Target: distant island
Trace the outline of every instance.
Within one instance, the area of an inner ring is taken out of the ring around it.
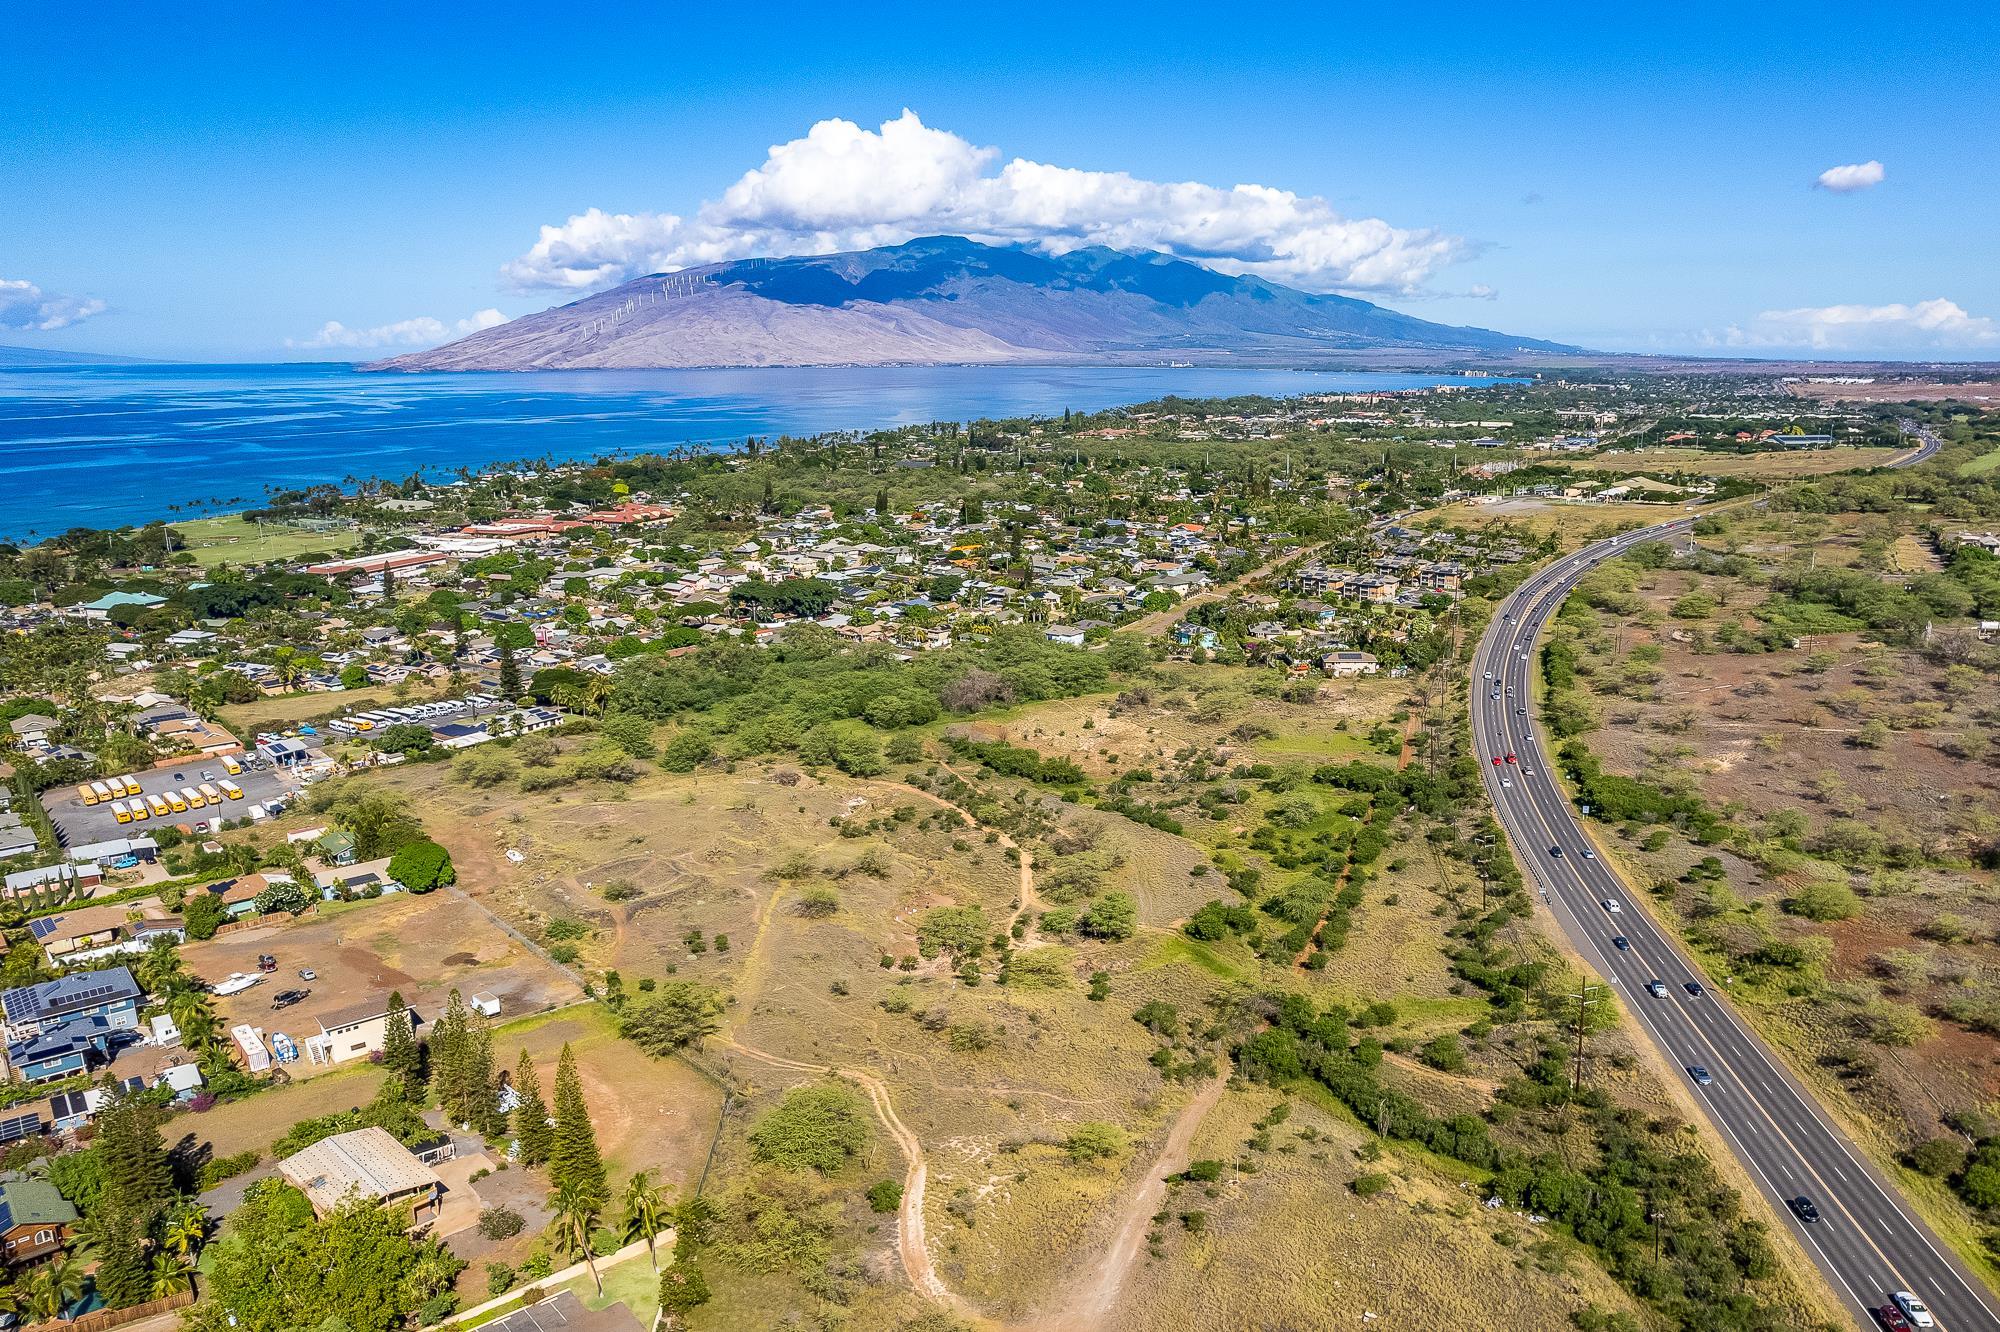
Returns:
[[[32,368],[100,365],[129,365],[150,363],[144,358],[115,355],[60,351],[42,348],[0,345],[0,369],[28,369]]]
[[[1089,247],[1054,256],[1023,245],[994,245],[943,235],[866,251],[819,256],[747,259],[654,275],[430,349],[382,360],[364,368],[402,371],[690,368],[770,366],[1036,363],[1326,365],[1429,368],[1576,356],[1581,349],[1493,331],[1428,322],[1350,297],[1302,292],[1254,277],[1234,277],[1167,255]]]

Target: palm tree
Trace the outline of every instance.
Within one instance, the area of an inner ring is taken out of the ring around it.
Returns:
[[[591,1249],[591,1233],[598,1216],[598,1203],[591,1195],[572,1181],[558,1189],[553,1200],[555,1241],[572,1256],[580,1253],[585,1260],[600,1296],[603,1289]]]
[[[84,1278],[82,1265],[75,1259],[65,1254],[57,1256],[28,1275],[19,1288],[22,1307],[30,1321],[38,1322],[58,1319],[81,1296]]]
[[[625,1219],[626,1239],[643,1238],[647,1244],[650,1260],[655,1271],[658,1267],[654,1244],[655,1237],[663,1227],[666,1213],[666,1202],[663,1192],[653,1184],[650,1170],[640,1170],[629,1179],[621,1196]]]
[[[155,1255],[152,1266],[149,1298],[153,1300],[165,1300],[193,1289],[193,1266],[184,1259],[164,1252]]]

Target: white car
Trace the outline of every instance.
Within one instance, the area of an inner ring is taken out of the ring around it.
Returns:
[[[1617,899],[1606,898],[1602,900],[1601,905],[1608,914],[1622,914],[1622,903]]]
[[[1908,1291],[1896,1291],[1892,1297],[1894,1303],[1910,1321],[1912,1325],[1918,1328],[1932,1328],[1936,1326],[1935,1319],[1929,1310],[1916,1295]]]

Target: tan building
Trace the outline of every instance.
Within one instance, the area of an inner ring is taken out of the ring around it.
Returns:
[[[335,1065],[380,1054],[385,1047],[389,1003],[387,995],[366,1002],[330,1011],[319,1016],[320,1034],[307,1037],[304,1045],[311,1062]],[[415,1008],[408,1010],[413,1037],[421,1025],[421,1019]]]
[[[440,1176],[381,1127],[371,1126],[331,1136],[278,1163],[278,1170],[285,1180],[306,1194],[317,1215],[322,1217],[355,1199],[367,1200],[403,1214],[406,1210],[412,1226],[435,1219],[442,1202],[444,1187]]]

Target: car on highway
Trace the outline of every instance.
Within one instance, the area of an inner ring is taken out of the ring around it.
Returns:
[[[1713,1078],[1708,1069],[1702,1065],[1690,1065],[1687,1070],[1690,1076],[1698,1085],[1706,1087],[1712,1085]]]
[[[1618,899],[1612,898],[1601,899],[1602,908],[1609,914],[1622,914],[1622,904]]]
[[[1801,1222],[1809,1224],[1819,1222],[1821,1215],[1814,1201],[1808,1196],[1801,1195],[1790,1200],[1788,1205]]]
[[[1667,988],[1663,981],[1655,979],[1648,982],[1646,989],[1656,998],[1667,998]]]
[[[1549,855],[1553,858],[1561,858],[1562,854],[1561,846],[1552,845],[1549,849]]]
[[[1491,760],[1493,765],[1498,766],[1502,764],[1503,760],[1501,757],[1496,755]]]
[[[1582,849],[1581,854],[1585,859],[1596,859],[1594,849],[1587,846]]]
[[[1518,759],[1516,753],[1510,752],[1505,755],[1505,762],[1509,764],[1518,764]]]
[[[1683,988],[1690,996],[1699,997],[1705,994],[1705,990],[1699,981],[1691,979],[1683,983]]]
[[[1619,951],[1629,951],[1630,947],[1630,941],[1626,936],[1620,935],[1616,935],[1611,938],[1611,942],[1615,949]]]
[[[1935,1320],[1928,1308],[1914,1293],[1907,1291],[1897,1291],[1891,1296],[1895,1305],[1908,1319],[1911,1325],[1917,1328],[1931,1328],[1936,1326]]]
[[[1912,1325],[1895,1304],[1886,1304],[1873,1310],[1875,1318],[1887,1332],[1908,1332]]]
[[[1502,784],[1504,788],[1512,788],[1513,784],[1510,778],[1503,777]]]

